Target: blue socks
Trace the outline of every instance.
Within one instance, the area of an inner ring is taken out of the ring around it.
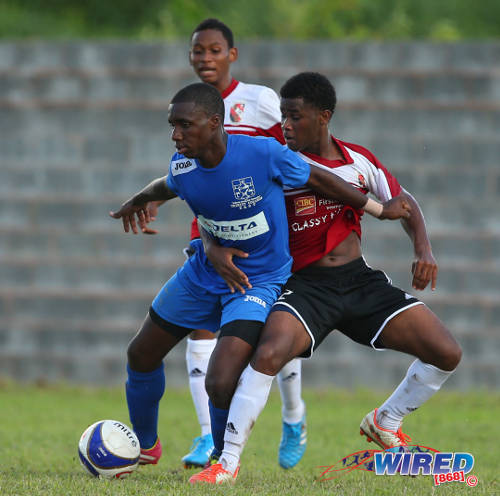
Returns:
[[[139,440],[142,449],[150,449],[154,444],[158,436],[157,431],[159,402],[165,390],[165,378],[163,362],[160,367],[152,372],[145,373],[133,371],[127,364],[128,379],[126,383],[126,395],[130,419],[134,430]]]
[[[221,409],[214,407],[211,401],[209,399],[209,408],[210,414],[212,435],[214,444],[214,449],[217,450],[218,454],[222,453],[224,446],[224,437],[229,411],[229,409]]]

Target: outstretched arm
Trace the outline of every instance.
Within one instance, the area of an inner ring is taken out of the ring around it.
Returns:
[[[403,189],[403,192],[399,196],[404,198],[411,206],[411,215],[407,218],[401,219],[401,223],[413,243],[414,251],[414,259],[412,263],[412,275],[413,273],[412,288],[420,290],[425,289],[430,281],[432,290],[436,290],[436,285],[438,270],[438,266],[432,252],[431,244],[427,233],[424,216],[416,199],[407,191]]]
[[[380,219],[389,219],[393,220],[403,218],[409,218],[411,209],[410,205],[404,198],[398,197],[392,199],[382,204],[369,198],[360,191],[338,176],[319,167],[312,165],[310,167],[310,175],[307,185],[313,190],[322,196],[326,198],[338,201],[358,209],[363,209],[368,213]]]
[[[124,203],[118,211],[109,213],[110,216],[116,219],[122,218],[124,230],[127,234],[131,228],[134,234],[138,234],[136,216],[141,230],[147,229],[147,224],[151,219],[147,206],[148,202],[157,201],[166,201],[176,197],[177,195],[167,187],[166,180],[166,176],[156,179]]]

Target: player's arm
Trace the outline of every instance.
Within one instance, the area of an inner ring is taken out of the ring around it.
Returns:
[[[338,176],[321,168],[314,165],[310,165],[310,175],[306,185],[323,197],[341,202],[357,209],[362,209],[368,213],[380,219],[390,219],[392,220],[409,217],[411,208],[406,199],[399,196],[387,201],[382,204],[370,198]]]
[[[214,237],[212,237],[198,222],[198,227],[203,244],[206,256],[217,272],[223,279],[230,289],[231,293],[238,291],[245,295],[245,287],[253,288],[245,273],[238,268],[233,262],[233,257],[247,258],[249,254],[238,249],[230,247],[224,247],[220,245]]]
[[[149,202],[158,201],[167,201],[178,196],[167,185],[166,180],[166,176],[156,179],[134,195],[122,205],[118,211],[109,213],[111,217],[117,219],[121,218],[123,223],[124,230],[127,234],[131,229],[134,234],[138,234],[137,221],[141,230],[147,229],[147,223],[151,221],[150,214],[147,207]]]
[[[424,217],[421,209],[416,199],[407,191],[403,189],[402,193],[398,195],[406,200],[411,208],[411,213],[409,217],[401,219],[402,226],[413,243],[414,251],[414,259],[412,263],[412,272],[413,276],[412,285],[414,289],[421,290],[425,289],[430,282],[431,289],[435,291],[438,271],[438,265],[433,255],[430,241],[428,236]]]

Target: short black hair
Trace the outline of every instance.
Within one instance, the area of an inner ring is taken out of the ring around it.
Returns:
[[[178,103],[193,102],[197,107],[201,107],[206,113],[209,116],[216,114],[220,115],[223,122],[225,110],[224,102],[218,90],[213,86],[202,82],[190,84],[178,91],[171,101],[171,103]]]
[[[225,24],[221,21],[215,18],[208,18],[201,22],[193,31],[191,35],[191,40],[195,33],[206,30],[210,29],[220,31],[223,36],[226,40],[229,48],[234,48],[234,39],[232,30]]]
[[[320,110],[329,110],[334,113],[337,101],[335,89],[332,83],[322,74],[315,72],[302,72],[288,79],[280,89],[280,97],[288,99],[302,98],[305,102],[310,104]]]

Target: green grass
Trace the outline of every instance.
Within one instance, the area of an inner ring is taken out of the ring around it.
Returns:
[[[435,488],[430,477],[376,476],[372,473],[354,471],[333,481],[317,482],[322,465],[332,465],[347,454],[370,447],[359,434],[359,423],[364,414],[382,402],[386,395],[363,390],[351,392],[340,390],[324,392],[306,391],[304,395],[308,406],[308,447],[302,462],[294,470],[284,471],[277,466],[277,450],[281,431],[279,395],[273,391],[268,405],[259,419],[242,458],[242,468],[235,487],[191,487],[186,482],[194,471],[181,469],[180,459],[188,450],[192,438],[199,434],[188,390],[167,390],[162,401],[160,416],[160,434],[165,454],[157,467],[142,467],[128,479],[120,481],[96,480],[85,474],[78,461],[77,442],[86,426],[100,419],[113,418],[129,423],[123,390],[119,389],[95,389],[60,386],[39,387],[2,383],[0,387],[0,492],[2,496],[25,495],[196,495],[211,494],[252,495],[411,495],[500,494],[498,479],[500,451],[496,443],[499,436],[500,394],[484,392],[462,394],[442,392],[405,420],[405,431],[412,435],[414,442],[444,451],[463,451],[472,453],[476,460],[472,473],[479,478],[478,487],[470,488],[463,483],[453,482]]]

